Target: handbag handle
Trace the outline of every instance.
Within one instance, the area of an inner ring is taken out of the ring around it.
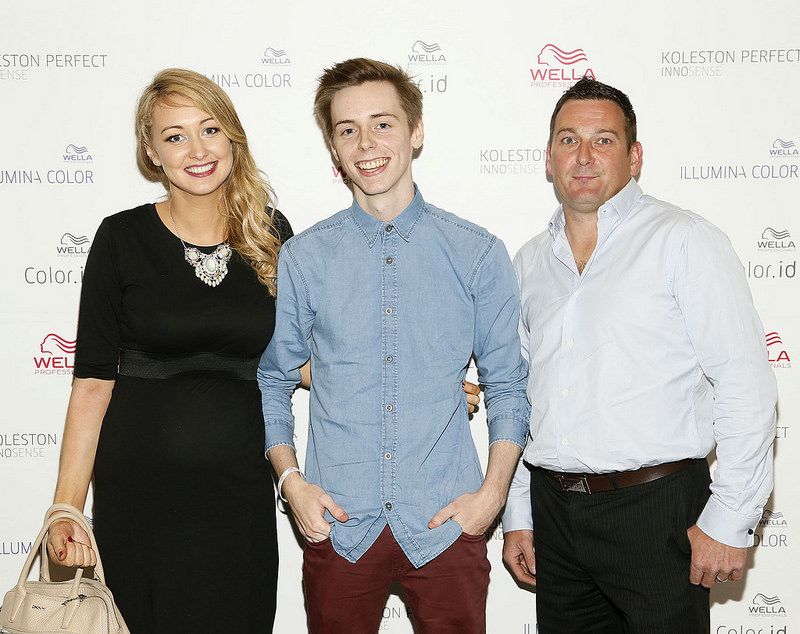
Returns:
[[[33,567],[33,563],[37,556],[42,557],[40,578],[46,581],[50,581],[50,563],[44,543],[45,537],[54,523],[66,519],[71,519],[87,529],[92,543],[92,547],[97,553],[97,543],[94,539],[94,535],[86,520],[78,509],[68,504],[55,504],[47,510],[42,528],[31,545],[31,549],[22,566],[14,593],[14,600],[11,606],[9,623],[13,623],[17,617],[28,592],[24,588]],[[83,568],[79,566],[71,585],[69,599],[77,599]],[[98,553],[96,571],[102,578],[103,570]],[[67,621],[67,613],[74,614],[74,609],[66,612],[63,620]],[[76,600],[71,604],[78,604]]]
[[[31,553],[40,548],[41,552],[41,566],[40,579],[46,582],[50,582],[50,562],[46,548],[46,539],[44,538],[53,524],[63,520],[72,520],[84,529],[89,536],[91,549],[95,552],[97,560],[95,567],[95,577],[105,585],[105,577],[98,547],[92,529],[83,514],[74,506],[64,503],[55,503],[47,510],[42,531],[39,536],[43,538],[40,545],[37,540],[36,545],[31,547]]]
[[[85,529],[89,537],[92,549],[96,552],[97,562],[95,568],[95,576],[105,586],[104,573],[96,541],[92,530],[82,513],[76,508],[70,505],[62,503],[58,503],[51,506],[46,513],[43,526],[33,543],[21,571],[15,590],[15,595],[10,612],[9,623],[13,623],[19,614],[27,593],[25,585],[32,569],[35,558],[38,554],[41,559],[40,579],[46,582],[50,582],[50,562],[46,549],[45,540],[52,525],[56,522],[63,520],[72,520]],[[71,585],[65,612],[62,619],[62,628],[67,629],[80,603],[78,599],[80,587],[80,583],[85,567],[78,566]]]

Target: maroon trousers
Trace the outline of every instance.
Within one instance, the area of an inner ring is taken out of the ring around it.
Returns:
[[[487,557],[486,539],[482,536],[461,535],[458,540],[433,560],[416,570],[408,560],[387,526],[367,552],[354,565],[336,553],[328,539],[318,543],[307,543],[304,550],[303,581],[310,634],[335,634],[343,632],[354,634],[373,634],[378,631],[391,584],[398,581],[404,591],[416,634],[482,634],[486,632],[485,613],[490,567]]]

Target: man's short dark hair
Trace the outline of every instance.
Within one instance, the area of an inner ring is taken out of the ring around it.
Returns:
[[[550,134],[548,145],[552,143],[556,117],[566,102],[572,100],[607,100],[616,103],[621,109],[624,117],[626,141],[629,150],[637,140],[636,117],[633,107],[627,95],[618,89],[593,79],[584,77],[567,90],[558,101],[551,117],[550,126]]]
[[[340,90],[370,82],[388,82],[393,86],[408,120],[409,127],[413,129],[422,118],[422,93],[409,75],[399,67],[369,58],[354,58],[340,62],[325,70],[319,80],[314,103],[314,114],[327,143],[331,143],[334,131],[334,126],[331,116],[331,108],[334,96]]]

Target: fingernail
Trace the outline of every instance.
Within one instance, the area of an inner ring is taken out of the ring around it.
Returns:
[[[73,538],[70,536],[68,536],[67,540],[69,541],[67,542],[73,543]]]
[[[57,554],[59,560],[63,560],[64,558],[64,554],[63,550],[59,550]]]

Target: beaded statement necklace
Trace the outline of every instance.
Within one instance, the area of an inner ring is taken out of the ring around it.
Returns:
[[[210,254],[205,254],[193,246],[187,246],[183,240],[171,210],[171,200],[168,207],[169,216],[175,228],[175,232],[183,247],[185,261],[194,268],[196,276],[203,282],[212,287],[219,285],[228,272],[227,264],[232,255],[232,250],[227,240],[221,244]]]

